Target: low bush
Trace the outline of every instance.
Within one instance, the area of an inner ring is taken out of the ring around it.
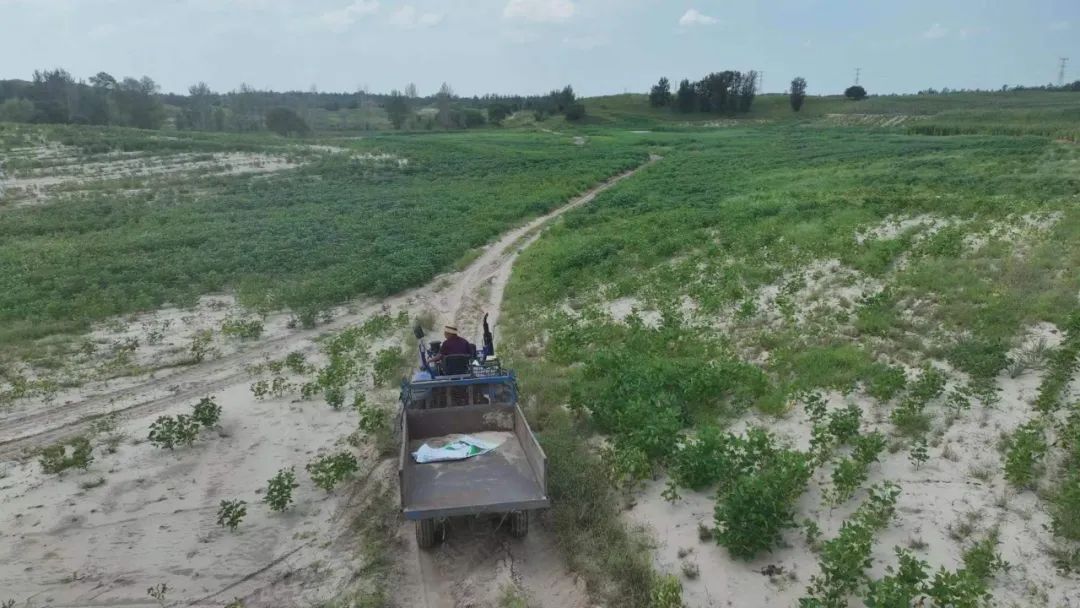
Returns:
[[[881,433],[876,432],[858,437],[854,440],[854,449],[851,457],[840,460],[834,469],[832,475],[832,487],[827,493],[828,500],[834,505],[838,505],[850,499],[858,488],[867,480],[869,467],[872,463],[876,462],[886,443],[885,437]]]
[[[262,336],[264,329],[262,321],[258,319],[229,318],[222,323],[221,330],[222,334],[228,337],[243,339],[256,339]]]
[[[298,374],[307,374],[314,370],[307,364],[305,356],[302,352],[292,352],[287,355],[284,360],[284,364],[291,372]]]
[[[403,370],[408,366],[408,361],[401,349],[392,347],[381,350],[376,354],[373,364],[373,383],[378,387],[389,385],[395,381],[400,380]]]
[[[858,435],[861,422],[862,411],[855,405],[848,405],[846,408],[834,410],[828,414],[828,429],[839,445],[845,444]]]
[[[281,512],[287,509],[293,502],[292,491],[298,485],[295,481],[295,471],[293,466],[286,469],[280,469],[268,482],[266,494],[264,500],[270,507],[273,511]]]
[[[220,419],[222,408],[218,405],[213,397],[204,397],[193,408],[192,418],[204,428],[208,429],[217,425]]]
[[[1047,451],[1047,446],[1043,426],[1037,421],[1030,421],[1017,429],[1008,439],[1006,443],[1005,468],[1005,476],[1009,483],[1018,488],[1026,488],[1031,486],[1036,478],[1038,467]]]
[[[855,513],[842,523],[840,531],[836,537],[825,542],[821,548],[820,573],[812,576],[807,596],[800,599],[799,606],[803,608],[847,608],[849,595],[858,591],[865,581],[865,572],[872,564],[871,553],[875,532],[885,526],[893,516],[899,488],[892,483],[883,483],[871,489],[868,497]]]
[[[235,531],[247,512],[246,502],[242,500],[222,500],[220,503],[217,518],[217,524],[221,526],[226,527],[231,531]]]
[[[926,402],[910,395],[895,409],[890,413],[890,419],[900,434],[911,437],[919,436],[929,431],[931,424],[931,416],[925,412]]]
[[[192,363],[200,363],[213,352],[212,344],[213,340],[213,334],[212,330],[205,330],[197,332],[193,337],[189,350]]]
[[[794,527],[794,503],[804,490],[812,472],[811,462],[806,454],[784,450],[760,465],[759,469],[738,478],[729,489],[720,493],[715,507],[716,537],[718,543],[726,547],[733,556],[744,559],[751,559],[762,551],[770,550],[779,543],[784,529]]]
[[[917,471],[929,458],[926,441],[925,438],[920,436],[913,441],[909,452],[909,460]]]
[[[93,461],[92,447],[88,438],[80,436],[65,441],[57,443],[42,449],[39,455],[39,461],[45,474],[57,474],[71,468],[87,469]]]
[[[358,393],[354,396],[353,407],[357,412],[359,419],[359,429],[366,434],[370,436],[376,436],[388,429],[389,421],[389,415],[386,409],[375,406],[367,403],[363,393]]]
[[[354,455],[346,451],[343,451],[320,457],[307,464],[306,468],[316,486],[328,492],[332,491],[337,484],[358,470],[358,462]]]
[[[152,444],[162,448],[172,450],[179,446],[189,446],[193,444],[198,435],[200,428],[200,423],[190,416],[182,414],[175,416],[160,416],[150,427],[148,439]]]
[[[995,551],[996,538],[991,536],[965,550],[963,557],[964,567],[956,571],[949,571],[942,567],[931,577],[926,563],[905,550],[896,546],[895,550],[898,560],[898,567],[886,566],[886,576],[868,583],[864,601],[868,608],[891,608],[928,605],[944,607],[973,608],[985,605],[991,598],[987,583],[989,579],[1008,566]]]

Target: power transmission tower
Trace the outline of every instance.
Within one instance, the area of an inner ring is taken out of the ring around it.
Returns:
[[[1065,80],[1066,65],[1069,60],[1066,56],[1059,59],[1060,64],[1058,80],[1058,86],[1064,86]]]
[[[861,69],[862,68],[858,67],[855,70],[855,85],[859,85],[860,83]]]

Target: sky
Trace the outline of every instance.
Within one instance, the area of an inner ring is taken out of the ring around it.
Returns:
[[[1056,83],[1059,57],[1071,57],[1066,80],[1080,80],[1080,0],[694,0],[689,2],[664,0],[0,0],[0,78],[30,78],[35,69],[62,67],[80,79],[104,70],[117,77],[150,75],[167,92],[185,92],[195,82],[204,81],[217,91],[235,90],[242,82],[260,89],[383,92],[415,83],[421,94],[432,94],[445,81],[460,95],[492,93],[542,93],[569,83],[584,96],[645,91],[663,75],[675,82],[726,69],[760,70],[765,92],[783,92],[795,75],[807,79],[809,94],[835,94],[854,82],[856,68],[861,68],[861,83],[870,93],[913,92],[927,88],[998,88],[1003,85]]]

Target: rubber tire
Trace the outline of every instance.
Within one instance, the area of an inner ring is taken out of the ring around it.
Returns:
[[[516,511],[511,513],[509,517],[510,523],[510,534],[516,538],[522,538],[527,535],[529,527],[529,511]]]
[[[435,546],[438,541],[437,533],[438,529],[437,523],[435,519],[420,520],[415,522],[415,529],[417,544],[422,549],[429,549]]]

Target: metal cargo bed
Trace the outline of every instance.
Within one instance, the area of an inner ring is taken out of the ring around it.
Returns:
[[[424,520],[474,514],[526,511],[549,507],[549,501],[546,490],[546,457],[517,405],[505,404],[484,404],[430,409],[405,409],[399,468],[401,503],[404,515],[409,520]],[[421,464],[415,462],[411,454],[428,439],[465,433],[506,432],[510,435],[493,451],[463,460]]]

